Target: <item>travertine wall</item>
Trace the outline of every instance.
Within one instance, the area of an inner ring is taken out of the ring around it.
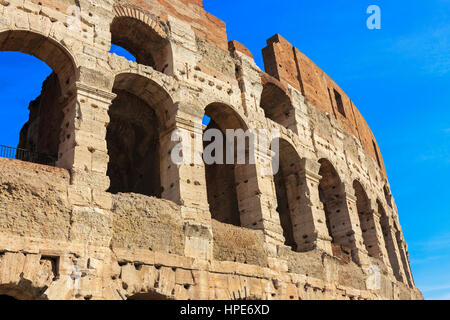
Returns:
[[[57,169],[13,160],[0,159],[0,293],[22,299],[230,299],[234,293],[247,291],[252,298],[267,299],[417,299],[423,297],[414,284],[408,261],[408,252],[375,139],[361,115],[342,90],[307,58],[278,35],[270,40],[264,52],[267,73],[260,71],[247,48],[235,41],[228,43],[225,24],[203,10],[201,0],[65,1],[0,0],[0,50],[18,51],[34,55],[51,66],[58,80],[58,97],[39,109],[46,117],[32,118],[37,134],[46,128],[44,119],[52,119],[60,129]],[[177,142],[171,139],[174,129],[193,137],[202,135],[202,119],[206,112],[218,129],[276,129],[280,131],[280,175],[274,177],[259,174],[272,158],[260,150],[250,150],[257,160],[256,164],[234,165],[226,177],[219,176],[224,167],[214,169],[197,162],[174,165],[170,155]],[[122,46],[137,56],[137,64],[110,53],[111,42]],[[234,209],[223,210],[223,195],[228,193],[235,199]],[[80,28],[73,28],[77,13],[72,5],[80,5]],[[159,149],[150,151],[137,140],[149,138],[148,144]],[[153,176],[159,174],[151,183],[139,183],[148,175]],[[123,190],[111,188],[125,179]],[[42,93],[43,98],[53,92],[50,88]],[[235,182],[220,183],[231,176]],[[113,194],[109,192],[139,192]]]

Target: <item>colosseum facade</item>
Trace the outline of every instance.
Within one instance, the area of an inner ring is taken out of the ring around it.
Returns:
[[[116,299],[232,299],[243,294],[252,299],[422,299],[422,295],[415,285],[409,264],[409,256],[378,144],[369,127],[351,100],[336,83],[307,57],[280,35],[271,37],[263,51],[265,73],[257,66],[249,50],[236,41],[228,41],[225,23],[205,11],[200,0],[0,0],[0,50],[31,54],[48,64],[54,72],[43,84],[41,96],[30,104],[30,117],[20,133],[19,147],[52,157],[54,163],[43,163],[24,156],[19,159],[0,159],[0,294],[18,299]],[[173,163],[171,155],[180,142],[172,138],[174,130],[188,137],[195,157],[203,154],[202,135],[208,128],[254,130],[264,130],[279,142],[279,151],[266,152],[259,148],[246,148],[247,155],[257,159],[253,164],[210,164],[191,162]],[[123,47],[136,57],[135,63],[110,52],[111,44]],[[262,170],[271,167],[274,154],[279,155],[279,171],[274,175],[261,175]],[[211,120],[208,125],[202,124],[206,114]]]

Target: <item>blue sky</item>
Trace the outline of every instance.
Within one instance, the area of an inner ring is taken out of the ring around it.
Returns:
[[[450,0],[405,1],[351,0],[323,0],[319,1],[287,0],[274,1],[264,0],[229,1],[204,0],[206,10],[227,22],[229,40],[237,40],[247,46],[253,54],[258,65],[263,68],[261,49],[266,46],[266,40],[276,33],[280,33],[321,67],[345,90],[365,117],[375,134],[385,161],[392,189],[399,211],[402,227],[410,250],[412,267],[416,283],[427,299],[450,299],[450,187],[450,22]],[[43,81],[51,72],[50,68],[35,58],[23,54],[0,52],[0,120],[2,129],[0,133],[0,145],[17,146],[19,130],[28,117],[27,107],[30,101],[39,95]],[[368,30],[366,26],[366,8],[374,4],[380,6],[382,15],[382,30]]]

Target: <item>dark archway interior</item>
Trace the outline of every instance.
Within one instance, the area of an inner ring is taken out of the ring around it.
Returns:
[[[109,192],[113,193],[137,193],[150,196],[161,197],[159,142],[159,128],[157,116],[151,107],[144,101],[135,95],[123,90],[114,90],[117,95],[109,109],[110,122],[107,129],[107,136],[106,136],[108,151],[110,158],[107,174],[111,180]]]
[[[154,300],[159,301],[166,300],[170,300],[165,296],[156,292],[152,291],[154,292],[138,293],[127,298],[127,300],[138,300],[136,301],[143,300],[148,300],[146,301]]]
[[[292,124],[288,121],[294,117],[292,117],[294,110],[289,97],[283,90],[274,84],[270,83],[264,84],[264,86],[261,98],[261,108],[263,108],[266,117],[288,128]]]
[[[378,212],[380,215],[380,221],[384,238],[387,251],[389,260],[395,276],[397,280],[401,281],[400,268],[399,262],[396,253],[395,245],[393,235],[392,237],[392,232],[388,217],[381,202],[378,199],[377,203],[378,207]]]
[[[136,59],[137,63],[150,66],[156,70],[164,73],[170,65],[170,55],[169,42],[165,39],[164,39],[147,24],[139,20],[128,17],[115,17],[110,27],[112,38],[112,43],[121,47],[122,47],[131,53]]]
[[[218,221],[237,226],[241,226],[236,185],[236,174],[235,170],[238,165],[232,164],[226,164],[226,155],[227,153],[225,139],[225,135],[226,129],[234,129],[242,127],[239,120],[226,105],[214,104],[206,107],[205,114],[212,119],[205,130],[216,129],[222,131],[223,145],[223,164],[217,164],[205,165],[208,201],[212,218]],[[205,149],[210,142],[204,142]]]
[[[298,245],[295,240],[294,231],[294,227],[293,220],[300,224],[300,205],[299,203],[301,199],[299,192],[300,186],[300,179],[299,175],[300,167],[299,163],[300,159],[296,151],[287,141],[279,139],[279,151],[278,155],[279,163],[279,168],[278,172],[274,172],[274,180],[277,199],[277,211],[279,214],[285,240],[285,245],[290,246],[295,252]],[[300,231],[303,227],[300,225],[296,225],[296,230]]]
[[[319,174],[322,178],[319,184],[319,196],[324,208],[327,226],[333,243],[342,244],[340,237],[342,230],[345,225],[345,221],[343,221],[341,213],[342,213],[342,206],[344,199],[342,192],[342,184],[338,174],[334,167],[328,160],[323,159],[319,161],[321,164]]]
[[[28,285],[30,284],[21,280],[18,285],[0,285],[0,301],[4,302],[22,300],[41,300],[37,297],[41,294],[37,288],[33,288]]]
[[[383,189],[386,201],[388,205],[392,208],[392,198],[391,193],[387,185],[385,185]]]
[[[353,184],[353,187],[355,191],[357,209],[360,222],[360,225],[365,246],[370,256],[375,257],[379,256],[378,248],[376,247],[377,241],[375,229],[375,225],[372,213],[370,207],[370,201],[363,187],[360,182],[355,180]]]
[[[403,269],[406,277],[406,281],[409,286],[409,287],[413,288],[413,282],[410,271],[409,267],[409,263],[406,251],[406,249],[403,244],[403,242],[401,238],[401,232],[398,230],[401,228],[397,227],[397,223],[394,223],[394,230],[398,247],[399,248],[400,258],[402,262]]]
[[[113,91],[117,96],[113,101],[109,109],[110,122],[107,128],[107,142],[108,154],[110,158],[107,173],[111,181],[109,191],[113,193],[136,193],[161,198],[163,191],[161,180],[161,134],[167,130],[165,125],[168,121],[167,115],[170,109],[174,106],[170,96],[161,86],[151,80],[139,75],[131,73],[124,73],[116,76]]]
[[[43,83],[41,95],[31,102],[28,108],[30,112],[29,119],[22,128],[20,132],[20,136],[18,148],[28,150],[39,153],[43,155],[47,155],[55,159],[58,159],[58,151],[61,138],[61,128],[64,117],[62,107],[59,102],[61,95],[61,90],[57,74],[53,73]],[[28,161],[32,161],[29,154],[24,153],[22,160]]]

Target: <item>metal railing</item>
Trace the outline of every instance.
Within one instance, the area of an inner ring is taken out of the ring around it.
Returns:
[[[16,148],[0,145],[0,157],[2,158],[15,159],[28,162],[45,165],[51,166],[55,166],[56,160],[54,157],[47,155],[20,148]]]

